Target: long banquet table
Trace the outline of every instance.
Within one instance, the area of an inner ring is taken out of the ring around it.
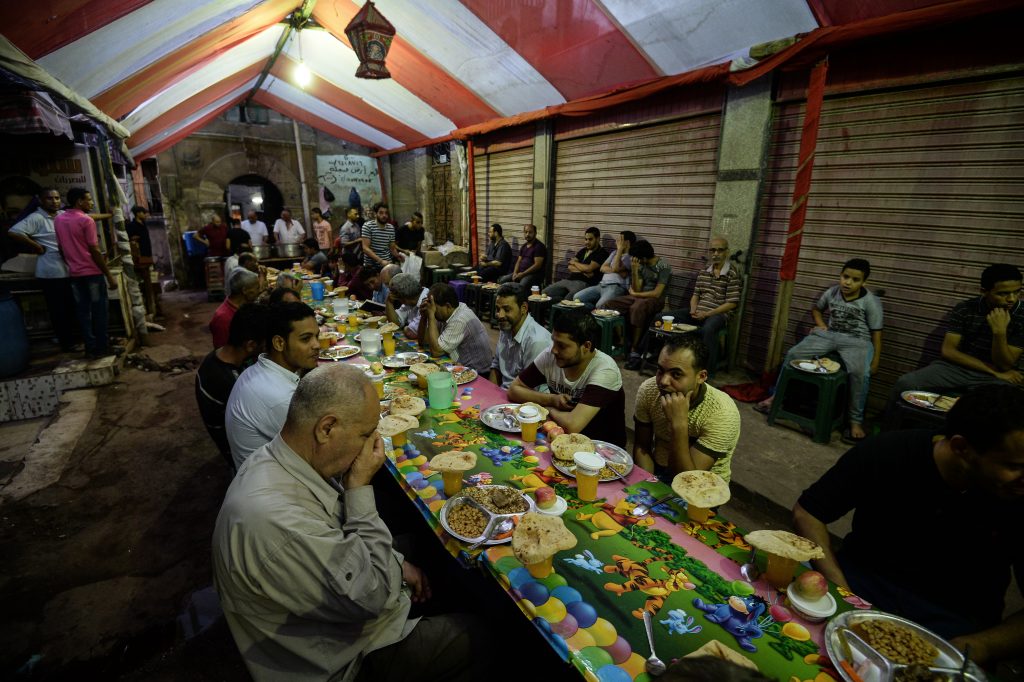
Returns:
[[[823,624],[810,624],[795,614],[787,623],[777,622],[771,615],[771,606],[783,603],[785,595],[770,589],[762,578],[752,586],[742,580],[738,568],[751,554],[740,529],[718,514],[702,525],[688,521],[683,500],[674,499],[639,521],[628,513],[635,505],[671,494],[671,487],[636,466],[623,481],[600,483],[596,502],[582,502],[576,495],[575,481],[553,469],[544,441],[529,445],[484,426],[477,417],[490,405],[508,402],[504,391],[481,376],[458,389],[457,405],[447,409],[429,409],[420,416],[419,428],[409,432],[407,445],[388,452],[387,468],[447,550],[467,568],[478,564],[509,595],[555,651],[587,680],[619,682],[648,680],[644,665],[649,650],[642,618],[644,609],[652,611],[656,652],[666,662],[721,644],[747,659],[765,675],[789,682],[841,680],[822,646]],[[562,518],[579,542],[574,549],[557,553],[554,572],[547,578],[535,580],[515,558],[508,543],[468,553],[466,544],[446,534],[437,517],[446,500],[439,475],[426,464],[435,453],[458,449],[478,453],[477,467],[466,473],[472,483],[505,483],[527,492],[548,484],[569,504]],[[385,381],[388,396],[402,392],[427,397],[401,372],[389,370]],[[854,595],[831,586],[840,612],[870,606]],[[366,364],[360,355],[347,362]]]

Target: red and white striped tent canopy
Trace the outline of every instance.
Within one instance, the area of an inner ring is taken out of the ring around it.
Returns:
[[[725,68],[755,44],[926,11],[940,18],[944,7],[984,6],[979,0],[528,0],[379,0],[374,4],[398,31],[386,61],[392,80],[363,80],[355,77],[358,61],[343,30],[362,5],[362,0],[305,0],[313,19],[302,31],[293,31],[266,78],[255,88],[301,0],[40,0],[32,4],[2,2],[0,20],[6,38],[53,76],[129,130],[128,146],[136,160],[155,155],[202,126],[228,108],[248,98],[341,139],[383,151],[419,146],[459,130],[627,88],[654,83],[717,65]],[[300,89],[294,76],[301,57],[312,74],[312,83]]]

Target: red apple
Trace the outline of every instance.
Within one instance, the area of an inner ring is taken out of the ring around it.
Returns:
[[[794,582],[794,591],[801,598],[812,602],[824,597],[828,590],[828,584],[826,579],[820,572],[814,571],[806,571],[798,576]]]
[[[535,489],[535,496],[538,508],[543,509],[551,508],[555,504],[556,498],[555,491],[550,487],[545,486]]]

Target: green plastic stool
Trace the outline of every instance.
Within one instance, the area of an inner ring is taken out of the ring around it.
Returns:
[[[553,309],[554,301],[550,299],[546,301],[537,301],[528,299],[528,308],[529,312],[535,321],[543,327],[545,324],[549,324],[550,311]]]
[[[431,285],[440,282],[449,282],[455,275],[455,271],[448,268],[438,268],[434,269],[431,269]]]
[[[601,331],[599,346],[599,350],[613,357],[623,356],[625,353],[625,347],[623,343],[615,344],[615,340],[617,329],[621,339],[624,343],[626,332],[625,319],[622,314],[610,317],[593,316]]]
[[[837,403],[841,409],[848,381],[846,369],[841,369],[832,374],[819,374],[800,371],[787,365],[783,369],[767,421],[771,426],[779,418],[787,419],[812,430],[812,438],[815,443],[830,443],[832,431],[840,429],[846,420],[845,409],[836,410]],[[818,393],[815,414],[811,417],[787,410],[785,406],[786,392],[790,383],[805,383],[816,387]]]
[[[547,325],[549,329],[554,329],[554,324],[557,318],[566,313],[576,310],[585,310],[585,308],[566,306],[564,306],[560,303],[555,303],[550,310]]]

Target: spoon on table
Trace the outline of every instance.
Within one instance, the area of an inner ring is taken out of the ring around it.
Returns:
[[[645,666],[646,672],[652,676],[657,676],[663,674],[667,669],[666,664],[656,655],[653,642],[652,621],[652,616],[650,612],[645,609],[643,616],[645,627],[651,653],[650,657],[646,659]]]
[[[473,551],[483,544],[512,529],[513,525],[513,521],[511,518],[507,518],[500,521],[492,527],[491,532],[486,535],[482,540],[478,541],[467,548],[466,552]]]
[[[671,493],[655,500],[652,504],[648,505],[642,504],[637,505],[631,512],[632,517],[641,517],[647,515],[653,508],[670,500],[676,497],[675,493]]]
[[[752,547],[750,555],[747,562],[740,566],[740,570],[741,576],[752,585],[761,574],[761,572],[755,561],[756,555],[756,548]]]

